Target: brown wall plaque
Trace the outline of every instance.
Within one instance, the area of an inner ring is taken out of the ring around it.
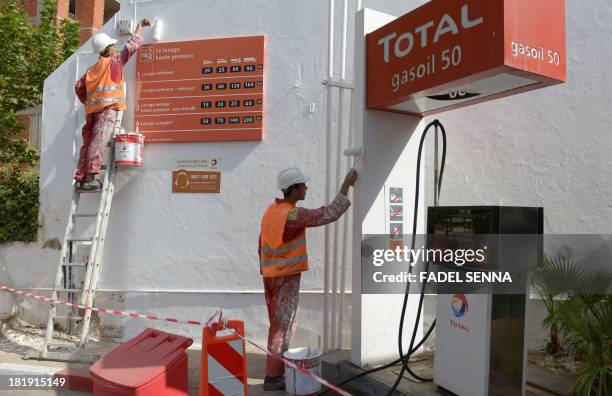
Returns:
[[[220,193],[221,173],[222,172],[177,170],[172,172],[172,193]]]

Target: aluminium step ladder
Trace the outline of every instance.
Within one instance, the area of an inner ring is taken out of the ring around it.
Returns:
[[[105,163],[102,167],[104,171],[102,188],[95,190],[83,190],[75,184],[69,211],[68,220],[63,242],[53,290],[51,298],[61,300],[60,293],[65,293],[69,302],[74,302],[79,294],[79,304],[92,308],[101,265],[101,261],[108,222],[114,191],[113,177],[116,171],[114,163],[114,134],[119,131],[123,112],[118,111],[115,127],[106,148]],[[77,310],[73,309],[66,315],[59,315],[57,311],[58,303],[52,303],[48,318],[45,341],[41,352],[30,352],[26,354],[25,358],[44,360],[71,361],[92,363],[99,359],[98,355],[83,353],[90,325],[92,310]],[[66,320],[69,333],[80,322],[80,339],[78,343],[64,342],[60,343],[54,342],[55,321]],[[94,212],[79,212],[79,205],[81,194],[99,194],[98,209]],[[76,219],[95,218],[94,233],[89,237],[76,236]],[[89,246],[89,253],[86,262],[73,261],[78,244]],[[73,269],[79,269],[86,272],[79,288],[72,283]]]

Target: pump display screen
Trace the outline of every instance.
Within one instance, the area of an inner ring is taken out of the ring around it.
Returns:
[[[261,140],[263,135],[264,77],[265,36],[252,36],[162,43],[143,45],[137,54],[136,75],[136,102],[134,112],[135,126],[145,137],[147,142],[173,142]]]

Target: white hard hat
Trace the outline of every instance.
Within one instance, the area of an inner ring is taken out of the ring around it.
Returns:
[[[294,167],[285,169],[280,172],[277,178],[277,181],[279,189],[284,190],[291,186],[295,184],[304,183],[310,180],[299,168]]]
[[[105,33],[99,33],[94,36],[92,42],[92,46],[95,53],[100,53],[106,49],[109,45],[114,44],[118,41],[110,37]]]

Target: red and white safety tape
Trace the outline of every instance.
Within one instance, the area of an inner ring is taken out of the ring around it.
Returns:
[[[19,295],[30,297],[45,302],[54,303],[75,308],[84,309],[102,313],[152,320],[186,324],[201,326],[207,325],[207,322],[203,322],[191,320],[186,321],[173,318],[158,317],[154,315],[147,315],[117,310],[86,306],[84,305],[71,303],[55,299],[8,287],[5,285],[0,283],[0,289]],[[213,317],[217,315],[217,312]]]
[[[219,320],[222,324],[222,313],[219,309],[207,322],[203,322],[192,320],[181,320],[173,318],[154,316],[119,310],[94,307],[78,304],[71,303],[56,299],[9,287],[0,282],[0,290],[23,296],[30,297],[45,302],[58,304],[75,308],[89,310],[106,314],[110,314],[149,320],[162,321],[200,326],[205,326],[210,324],[218,314]],[[264,348],[236,332],[232,329],[228,329],[248,343],[275,359],[283,362],[288,366],[303,373],[305,375],[311,377],[321,384],[344,396],[352,396],[350,393],[330,383],[326,380],[314,374],[279,355]]]

